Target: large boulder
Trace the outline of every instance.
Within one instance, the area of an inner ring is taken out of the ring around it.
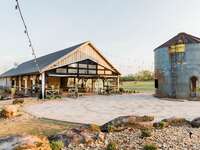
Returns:
[[[167,123],[168,126],[179,126],[190,125],[190,122],[184,118],[170,117],[172,118],[163,119],[162,121],[166,123]]]
[[[13,99],[13,104],[16,105],[20,105],[24,103],[24,99],[15,99],[14,101]]]
[[[96,142],[103,142],[103,141],[105,138],[105,134],[101,132],[97,131],[92,131],[89,129],[85,127],[80,127],[78,128],[74,128],[63,132],[63,133],[51,136],[50,138],[49,136],[49,141],[62,141],[66,147],[69,145],[85,144],[90,145]]]
[[[199,128],[200,126],[200,117],[196,118],[191,121],[192,128],[193,127]]]
[[[46,137],[41,137],[26,135],[22,135],[24,136],[12,136],[0,138],[0,149],[3,150],[51,150],[49,143],[49,142]]]
[[[116,118],[101,126],[101,131],[103,132],[120,131],[125,129],[129,127],[140,128],[151,128],[153,125],[152,120],[153,122],[154,118],[153,116],[119,116],[121,117]]]
[[[11,118],[17,116],[19,108],[19,106],[17,105],[7,105],[3,107],[1,113],[1,117],[6,118]]]

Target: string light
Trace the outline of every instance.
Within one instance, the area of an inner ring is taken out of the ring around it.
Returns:
[[[25,29],[24,32],[27,36],[29,44],[29,48],[30,47],[32,51],[32,55],[34,56],[34,61],[39,72],[40,73],[41,73],[39,65],[37,61],[37,57],[32,43],[31,40],[31,39],[29,35],[28,29],[26,23],[22,14],[21,8],[19,2],[19,0],[16,0],[16,4],[15,9],[18,10],[23,23]]]

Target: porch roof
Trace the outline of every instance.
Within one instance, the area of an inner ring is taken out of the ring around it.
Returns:
[[[13,68],[0,75],[0,77],[9,77],[21,75],[30,74],[39,74],[37,66],[36,68],[35,60],[32,60],[25,62],[21,64],[16,68]],[[87,42],[85,42],[62,50],[46,55],[38,58],[37,57],[37,61],[41,70],[53,62],[76,49],[82,45],[86,43]]]

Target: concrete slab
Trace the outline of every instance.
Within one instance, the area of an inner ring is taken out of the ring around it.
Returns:
[[[61,120],[65,121],[81,123],[93,123],[101,125],[107,122],[116,117],[126,115],[151,115],[155,116],[155,121],[157,121],[165,118],[174,117],[184,117],[187,119],[191,120],[196,117],[200,117],[200,102],[196,101],[175,101],[164,99],[159,99],[154,97],[150,94],[136,94],[132,95],[125,95],[103,96],[97,96],[81,97],[78,99],[74,99],[66,98],[62,100],[50,101],[41,104],[37,104],[25,107],[24,110],[38,117],[45,117],[45,118]]]

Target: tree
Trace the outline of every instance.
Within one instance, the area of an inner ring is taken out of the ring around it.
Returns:
[[[121,77],[121,79],[119,80],[124,81],[149,81],[154,79],[154,73],[148,70],[143,70],[141,71],[140,71],[134,74],[132,74],[125,76]]]

